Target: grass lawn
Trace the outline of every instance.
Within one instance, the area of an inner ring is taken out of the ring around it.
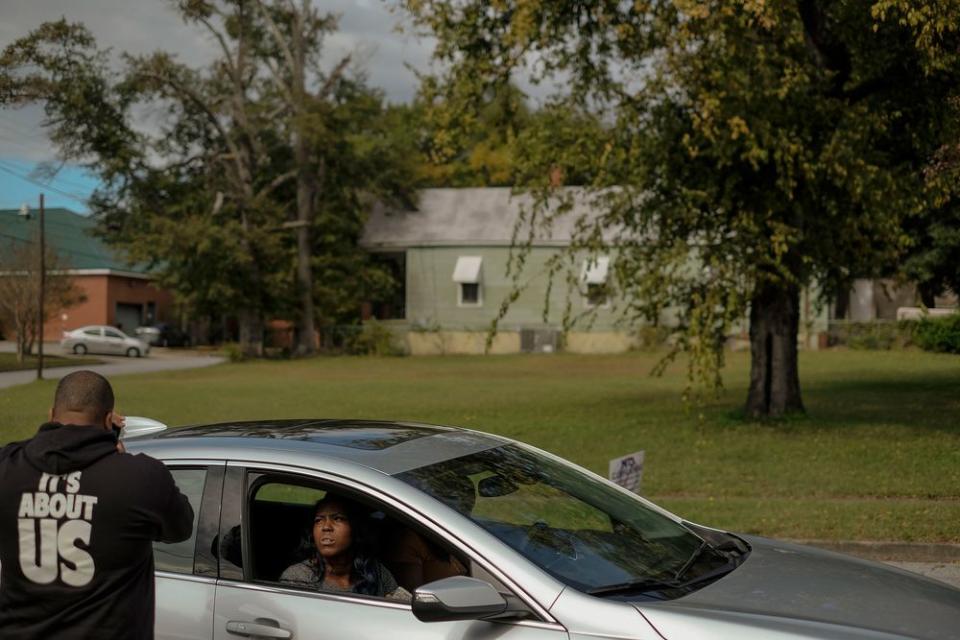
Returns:
[[[827,351],[801,354],[801,376],[808,415],[775,424],[747,423],[736,417],[746,392],[748,354],[730,354],[726,374],[727,391],[703,408],[688,410],[679,399],[686,381],[682,364],[673,365],[661,379],[648,377],[658,355],[637,353],[614,356],[536,355],[525,356],[406,358],[322,358],[290,362],[269,361],[226,365],[191,371],[115,378],[120,411],[153,417],[172,424],[278,417],[344,417],[401,419],[460,425],[517,437],[606,474],[607,459],[643,448],[647,457],[642,493],[661,505],[692,520],[740,531],[779,537],[960,542],[960,357],[913,352]],[[45,417],[55,382],[42,382],[0,391],[0,415],[5,426],[0,442],[27,437]]]
[[[37,358],[34,356],[27,356],[23,363],[18,363],[14,353],[0,353],[0,372],[23,370],[35,370],[37,366]],[[58,356],[44,355],[44,369],[68,366],[81,366],[100,363],[102,361],[92,358],[66,358]]]

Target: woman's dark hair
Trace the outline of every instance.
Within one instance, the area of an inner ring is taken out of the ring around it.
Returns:
[[[375,547],[373,533],[367,522],[368,514],[362,506],[351,500],[328,492],[324,497],[317,501],[314,506],[314,514],[327,504],[336,503],[342,506],[351,528],[351,543],[349,549],[353,556],[352,577],[357,580],[353,592],[365,595],[382,596],[379,575],[379,564],[375,557]],[[325,573],[325,562],[314,545],[313,552],[313,565],[318,581],[322,584]]]

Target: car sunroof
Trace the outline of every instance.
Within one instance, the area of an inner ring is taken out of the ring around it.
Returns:
[[[447,428],[406,423],[382,422],[314,421],[265,421],[188,427],[170,430],[158,437],[166,438],[189,437],[244,437],[301,440],[365,450],[382,450],[406,442],[447,430]]]

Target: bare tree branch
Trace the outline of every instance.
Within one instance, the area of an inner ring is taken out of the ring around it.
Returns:
[[[286,102],[292,107],[295,101],[288,85],[283,80],[280,70],[274,61],[268,58],[265,58],[265,62],[270,72],[274,84],[281,94]]]
[[[275,22],[266,10],[263,0],[255,0],[255,3],[262,17],[265,21],[275,43],[282,53],[292,74],[293,71],[296,67],[294,56],[287,44]]]
[[[190,101],[204,113],[208,121],[216,130],[219,136],[230,151],[241,183],[248,184],[250,175],[249,168],[245,166],[239,147],[220,122],[216,114],[207,102],[202,99],[195,91],[179,82],[169,74],[163,75],[150,72],[142,72],[145,77],[153,79],[166,85]]]
[[[351,60],[352,54],[348,54],[336,65],[318,92],[317,96],[322,99],[326,98],[335,86],[336,82],[343,74],[346,68],[349,64]]]
[[[298,170],[294,169],[278,176],[272,180],[269,184],[265,186],[256,193],[255,199],[259,200],[268,196],[275,190],[284,184],[295,178],[297,176]]]

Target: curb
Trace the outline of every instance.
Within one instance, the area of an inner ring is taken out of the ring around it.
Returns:
[[[960,544],[940,543],[921,543],[870,541],[793,540],[792,540],[791,542],[858,557],[869,560],[909,562],[960,563]]]

